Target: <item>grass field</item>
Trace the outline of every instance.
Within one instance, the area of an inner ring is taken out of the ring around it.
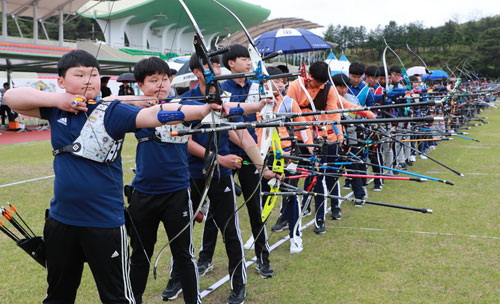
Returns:
[[[297,255],[290,255],[288,241],[271,253],[271,262],[276,274],[272,279],[263,280],[256,272],[253,265],[248,270],[247,303],[500,303],[500,202],[498,198],[500,187],[500,110],[487,110],[481,116],[488,116],[489,124],[473,128],[468,136],[479,139],[480,143],[457,138],[439,145],[430,155],[464,174],[460,177],[428,160],[418,160],[411,171],[456,182],[454,187],[434,182],[420,183],[396,181],[387,181],[382,192],[369,191],[369,200],[433,209],[433,215],[367,205],[362,208],[354,208],[353,203],[344,202],[342,221],[327,221],[327,234],[315,235],[310,227],[304,231],[304,251]],[[0,238],[0,303],[41,303],[46,291],[45,271],[1,233]],[[0,185],[53,174],[50,141],[0,146]],[[53,177],[32,182],[0,188],[0,204],[13,203],[24,218],[28,220],[35,232],[41,234],[43,227],[43,216],[51,198]],[[145,295],[145,303],[162,303],[160,295],[168,280],[170,255],[168,251],[161,258],[158,280],[150,278]],[[222,241],[217,246],[214,263],[215,269],[200,280],[201,291],[227,274],[227,259]],[[76,303],[100,303],[97,291],[90,272],[86,266]],[[132,173],[128,168],[134,166],[135,140],[129,136],[122,152],[126,182],[132,181]],[[203,303],[225,303],[230,287],[227,283],[203,299]],[[245,208],[239,213],[244,241],[251,235]],[[201,225],[195,225],[195,248],[200,246]],[[271,234],[270,245],[287,234],[283,232]],[[162,226],[157,249],[167,242]],[[274,223],[277,213],[275,209],[269,223]],[[253,258],[253,252],[247,250],[247,259]]]

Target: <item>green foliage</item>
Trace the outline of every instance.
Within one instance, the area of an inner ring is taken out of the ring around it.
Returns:
[[[339,44],[334,50],[335,54],[343,51],[350,56],[349,61],[359,61],[369,64],[381,65],[381,55],[385,46],[384,39],[403,58],[402,54],[407,53],[406,44],[408,43],[413,51],[417,52],[431,68],[442,69],[448,63],[452,68],[458,64],[466,58],[469,65],[468,70],[473,71],[480,76],[493,77],[498,78],[500,74],[498,64],[500,60],[499,50],[500,36],[500,15],[484,18],[477,21],[471,21],[461,24],[451,20],[440,27],[425,28],[421,22],[412,23],[405,25],[399,25],[394,21],[390,21],[384,28],[380,26],[368,32],[363,26],[353,27],[329,25],[324,34],[324,39]],[[402,60],[408,68],[413,65],[423,65],[415,56],[409,56]]]
[[[85,39],[90,39],[94,40],[96,39],[105,40],[100,27],[94,19],[86,18],[80,16],[64,15],[65,20],[72,20],[64,24],[64,39],[73,41]],[[46,19],[44,23],[50,40],[58,40],[59,34],[58,17],[54,16]],[[23,17],[18,18],[18,23],[24,38],[33,38],[33,18]],[[8,34],[9,36],[20,37],[20,35],[14,20],[10,15],[7,20]],[[46,38],[41,25],[39,23],[39,38]],[[0,22],[0,30],[2,26]]]

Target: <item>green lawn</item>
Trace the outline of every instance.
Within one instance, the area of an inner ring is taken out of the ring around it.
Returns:
[[[341,222],[327,221],[327,234],[315,235],[310,227],[304,231],[304,251],[297,255],[290,255],[288,241],[271,253],[271,262],[276,274],[272,279],[264,280],[257,275],[253,265],[248,270],[247,303],[496,303],[500,301],[500,207],[497,191],[500,187],[500,162],[498,158],[500,151],[500,111],[489,110],[480,115],[487,116],[489,124],[472,128],[468,136],[480,139],[480,143],[457,138],[440,144],[430,155],[466,175],[462,178],[429,160],[418,160],[411,171],[455,182],[455,187],[434,182],[421,183],[397,181],[387,181],[382,192],[369,191],[369,200],[433,209],[433,215],[367,205],[362,208],[354,208],[353,203],[345,202],[342,209],[343,215]],[[3,234],[0,237],[0,303],[41,303],[46,291],[45,271]],[[53,174],[49,141],[0,146],[0,185]],[[35,231],[40,234],[43,227],[43,215],[51,197],[53,178],[0,188],[0,204],[13,203]],[[150,279],[145,296],[145,303],[162,303],[160,295],[168,280],[170,256],[168,249],[161,257],[158,280]],[[201,278],[201,291],[227,274],[227,258],[221,241],[217,247],[213,271]],[[76,303],[100,303],[91,274],[86,266]],[[132,173],[128,168],[134,166],[135,140],[129,136],[123,150],[125,182],[132,180]],[[228,283],[203,299],[204,303],[224,303],[230,288]],[[239,213],[244,241],[251,235],[246,212],[245,208]],[[198,224],[195,228],[195,246],[199,248],[202,227]],[[271,234],[270,245],[285,236],[285,232]],[[166,238],[161,227],[159,246],[165,244]],[[269,222],[274,224],[277,214],[275,209]],[[247,259],[253,258],[252,252],[247,251]]]

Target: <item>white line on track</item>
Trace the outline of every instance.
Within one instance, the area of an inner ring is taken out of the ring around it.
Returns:
[[[50,175],[48,176],[41,177],[25,180],[16,182],[7,184],[0,185],[0,188],[7,187],[20,184],[36,181],[51,178],[52,178],[56,175]]]
[[[48,179],[48,178],[52,178],[56,175],[51,175],[47,176],[41,177],[25,180],[24,180],[12,183],[0,185],[0,188],[12,186],[25,183],[41,180]],[[122,162],[124,163],[131,162],[135,160],[126,160]]]
[[[464,237],[480,239],[487,239],[500,240],[500,237],[496,236],[473,235],[465,234],[458,234],[438,232],[419,231],[403,230],[393,230],[381,228],[375,228],[357,227],[335,226],[333,227],[336,229],[342,229],[361,230],[372,231],[391,232],[406,233],[419,234],[436,235],[445,236]]]

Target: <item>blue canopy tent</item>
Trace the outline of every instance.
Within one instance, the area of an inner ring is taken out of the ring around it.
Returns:
[[[431,70],[429,75],[424,75],[422,76],[422,80],[425,81],[429,79],[434,80],[436,80],[444,78],[448,79],[449,77],[449,76],[445,71],[441,70]]]
[[[334,61],[337,60],[337,59],[333,52],[331,51],[329,55],[326,60],[326,62],[330,61]]]

